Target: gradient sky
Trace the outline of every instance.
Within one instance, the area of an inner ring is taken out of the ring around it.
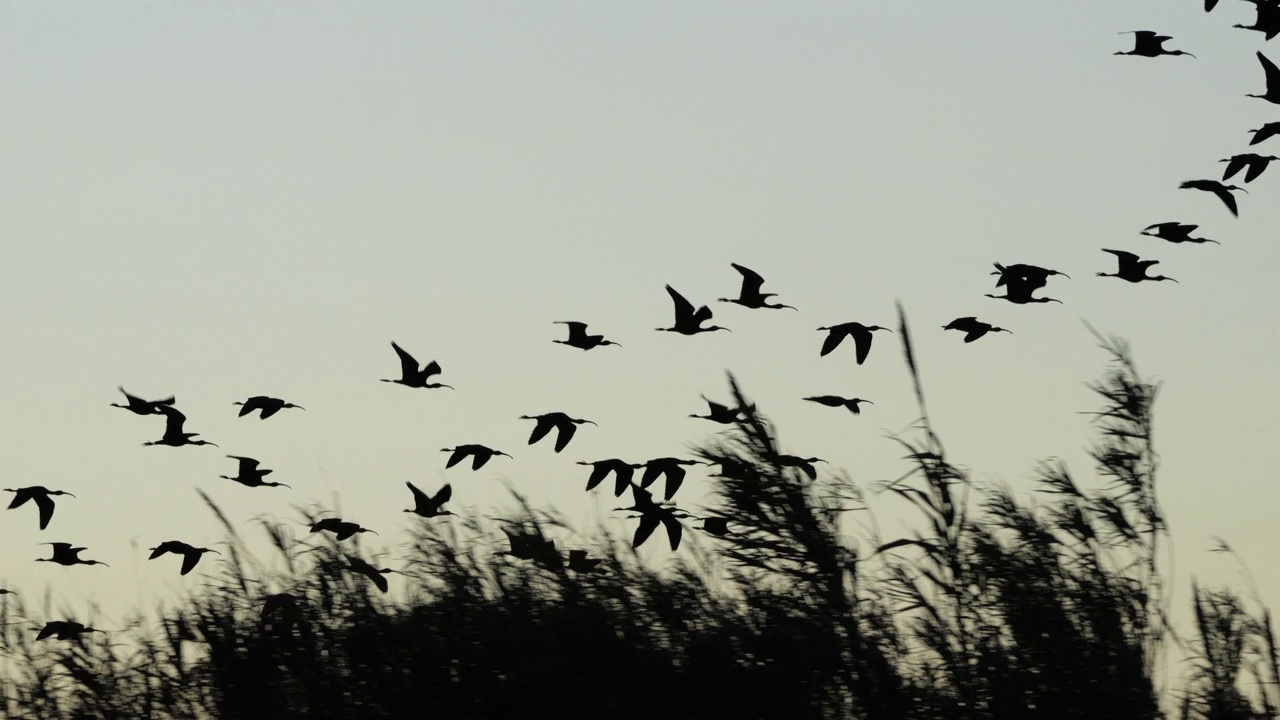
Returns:
[[[1230,28],[1253,19],[1248,4],[1227,2],[1206,16],[1198,0],[1048,3],[986,1],[494,3],[0,2],[0,238],[0,300],[6,348],[0,380],[0,470],[6,487],[40,484],[73,492],[42,533],[33,507],[0,513],[1,583],[80,614],[100,601],[110,622],[199,585],[199,571],[180,579],[176,557],[146,563],[146,548],[171,538],[205,546],[223,536],[194,489],[204,489],[239,523],[260,515],[298,522],[294,506],[320,502],[381,533],[361,546],[397,553],[411,519],[406,479],[428,490],[453,482],[453,508],[499,515],[510,506],[501,478],[588,530],[617,501],[582,491],[588,472],[573,461],[683,455],[718,426],[685,416],[706,410],[698,395],[727,400],[726,368],[777,425],[787,451],[826,458],[866,486],[909,469],[886,432],[903,431],[917,416],[897,337],[880,332],[863,367],[846,347],[820,359],[821,326],[850,321],[893,326],[895,298],[908,310],[934,422],[952,458],[981,483],[1007,483],[1024,495],[1038,460],[1059,455],[1091,487],[1089,389],[1108,360],[1080,320],[1130,340],[1141,371],[1164,384],[1155,410],[1161,496],[1174,536],[1175,607],[1187,605],[1189,579],[1234,584],[1237,570],[1206,550],[1222,534],[1251,565],[1268,603],[1280,603],[1280,576],[1270,566],[1280,458],[1277,395],[1280,168],[1251,183],[1237,221],[1212,195],[1176,189],[1181,180],[1221,176],[1220,158],[1248,150],[1249,130],[1280,115],[1262,99],[1261,35]],[[1065,271],[1042,292],[1065,304],[1017,306],[991,299],[991,262],[1030,262]],[[113,409],[119,385],[147,399],[170,395],[211,447],[141,447],[163,434],[163,420]],[[525,443],[533,424],[516,417],[555,410],[593,420],[561,455]],[[733,261],[756,269],[792,311],[752,311],[711,300],[737,292]],[[668,282],[734,332],[685,337],[653,330],[672,320]],[[377,381],[399,373],[390,340],[444,369],[439,379],[458,390],[415,390]],[[1116,269],[1104,246],[1155,258],[1180,283],[1131,284],[1093,274]],[[236,470],[227,453],[257,457],[294,489],[249,489],[217,477]],[[1138,29],[1159,30],[1199,59],[1117,57]],[[1170,220],[1194,223],[1223,245],[1175,245],[1137,234],[1145,225]],[[510,452],[479,471],[444,467],[442,448],[472,441]],[[550,342],[565,336],[555,320],[581,320],[624,346],[584,352]],[[237,418],[232,402],[261,393],[305,405],[265,421]],[[111,568],[35,564],[49,541],[72,541]],[[969,314],[1013,330],[967,345],[940,325]],[[799,400],[828,392],[874,400],[861,417]],[[913,525],[890,497],[873,499],[886,540]],[[677,500],[696,510],[706,477],[696,468]]]

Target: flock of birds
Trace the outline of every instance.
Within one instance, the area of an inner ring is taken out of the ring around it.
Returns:
[[[698,529],[719,537],[732,534],[727,517],[699,517],[677,507],[672,500],[684,482],[687,467],[717,463],[663,456],[639,464],[616,458],[575,462],[592,468],[585,487],[590,493],[612,475],[615,498],[631,491],[632,505],[613,509],[639,521],[632,539],[633,548],[643,545],[661,525],[673,551],[680,546],[686,518],[702,521]],[[586,550],[570,550],[565,558],[541,533],[503,528],[511,547],[497,554],[528,560],[559,572],[589,573],[601,569],[602,559],[589,557]],[[1071,277],[1062,272],[1025,263],[1009,264],[994,263],[997,289],[1004,288],[1005,295],[985,295],[1020,305],[1063,301],[1035,295],[1054,276]],[[163,415],[166,421],[162,437],[142,445],[188,446],[215,445],[186,430],[186,416],[176,408],[174,396],[148,402],[121,389],[127,404],[110,404],[138,415]],[[1213,193],[1236,218],[1239,212],[1233,192],[1245,189],[1223,183],[1242,171],[1245,184],[1257,179],[1277,157],[1245,153],[1221,160],[1227,164],[1222,180],[1200,179],[1183,182],[1179,187]],[[846,322],[817,328],[826,333],[818,355],[828,356],[850,337],[857,365],[868,359],[875,331],[893,331],[874,324]],[[689,336],[731,329],[709,323],[714,315],[707,305],[696,306],[669,285],[665,287],[675,310],[672,325],[655,329]],[[581,425],[597,423],[560,412],[518,416],[536,422],[527,443],[534,445],[555,432],[554,453],[565,450]],[[422,366],[414,356],[392,341],[400,366],[400,377],[381,380],[416,389],[455,388],[432,380],[443,372],[436,360]],[[798,309],[772,300],[778,295],[763,291],[764,277],[747,267],[733,263],[742,280],[737,296],[717,299],[749,309]],[[1143,259],[1132,252],[1103,248],[1119,262],[1115,273],[1097,272],[1099,277],[1115,277],[1134,283],[1176,279],[1146,273],[1159,261]],[[55,510],[54,497],[75,495],[41,486],[14,488],[10,510],[32,502],[38,508],[40,529],[47,529]],[[431,495],[407,481],[414,507],[403,510],[428,519],[455,514],[443,507],[452,499],[452,486],[446,483]],[[260,614],[264,623],[274,617],[286,630],[301,619],[301,598],[286,592],[265,596]],[[513,456],[482,444],[470,443],[441,449],[449,454],[444,467],[451,468],[470,458],[471,470],[479,470],[496,457]],[[191,573],[205,553],[218,551],[170,539],[150,548],[152,561],[166,554],[182,556],[181,575]],[[249,487],[290,487],[263,479],[272,472],[252,457],[227,455],[238,463],[237,474],[219,476]],[[1212,239],[1192,236],[1198,225],[1163,221],[1144,228],[1140,234],[1176,243],[1218,243]],[[567,326],[568,337],[551,341],[585,351],[620,344],[588,331],[584,321],[554,321]],[[1131,32],[1135,37],[1134,49],[1114,54],[1148,57],[1194,54],[1162,47],[1171,37],[1144,30]],[[1280,0],[1244,0],[1255,5],[1258,16],[1253,26],[1234,26],[1264,33],[1267,41],[1280,33]],[[272,396],[253,396],[237,403],[241,418],[257,411],[263,421],[286,409],[306,409]],[[942,328],[964,332],[964,343],[972,343],[988,334],[1011,331],[970,316],[956,318]],[[315,520],[310,532],[331,532],[339,542],[374,531],[340,517]],[[755,408],[736,408],[704,398],[709,411],[688,416],[727,425],[736,424]],[[38,630],[38,638],[73,639],[86,632],[104,632],[74,621],[50,621]],[[385,575],[398,571],[374,566],[356,555],[347,555],[347,569],[364,576],[385,594],[389,586]],[[86,548],[55,541],[51,557],[36,560],[70,566],[107,564],[79,557]],[[1266,92],[1249,95],[1280,105],[1280,70],[1260,52],[1256,54],[1265,72]],[[818,394],[802,399],[858,415],[868,399]],[[781,455],[778,462],[816,480],[819,458]],[[1280,134],[1280,121],[1253,130],[1252,146]],[[662,501],[655,499],[649,488],[663,477]],[[1205,0],[1205,11],[1212,11],[1219,0]]]

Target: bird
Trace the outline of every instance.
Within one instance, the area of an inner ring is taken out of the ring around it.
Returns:
[[[713,325],[703,327],[703,324],[712,318],[712,311],[705,305],[699,307],[696,311],[690,302],[668,284],[665,287],[674,304],[675,318],[673,326],[669,328],[655,328],[659,331],[677,332],[686,335],[694,335],[700,333],[721,330],[731,331],[727,328]]]
[[[1148,226],[1140,234],[1159,238],[1174,243],[1190,242],[1197,244],[1209,243],[1220,244],[1218,241],[1206,238],[1194,238],[1189,235],[1200,226],[1193,224],[1185,224],[1174,222],[1165,222]]]
[[[723,537],[727,535],[733,534],[728,528],[728,519],[720,517],[703,518],[703,525],[700,529],[712,535],[719,537]]]
[[[1206,12],[1211,12],[1218,3],[1219,0],[1205,0],[1204,5]]]
[[[215,444],[204,440],[192,440],[200,433],[190,433],[183,430],[186,416],[175,408],[168,406],[157,406],[157,412],[166,416],[166,431],[160,440],[142,443],[144,446],[159,445],[178,447],[185,445],[207,445],[219,447]]]
[[[160,543],[157,547],[149,548],[152,552],[148,559],[153,560],[167,553],[171,553],[184,556],[181,568],[180,575],[187,575],[197,564],[205,553],[212,552],[216,554],[222,554],[210,548],[196,547],[180,541],[171,540]]]
[[[127,392],[121,385],[118,390],[125,395],[127,404],[123,405],[116,403],[111,403],[110,406],[126,409],[136,414],[141,415],[155,414],[159,413],[159,407],[164,406],[172,406],[175,401],[174,395],[164,399],[153,401],[145,401]]]
[[[270,469],[259,469],[259,460],[247,457],[228,455],[227,457],[239,461],[239,467],[237,476],[218,476],[224,479],[232,480],[248,487],[278,486],[291,487],[283,483],[262,481],[264,476],[274,471]]]
[[[509,555],[518,559],[531,560],[542,566],[552,570],[562,570],[564,562],[553,542],[542,536],[540,532],[515,532],[502,528],[509,540],[510,549],[497,553],[497,555]]]
[[[974,316],[958,318],[943,326],[943,330],[960,330],[966,333],[964,342],[970,343],[982,337],[990,332],[1010,332],[1012,331],[980,321]]]
[[[1045,287],[1049,276],[1060,275],[1070,280],[1070,276],[1062,272],[1033,265],[1019,263],[1005,266],[997,262],[993,264],[996,270],[991,273],[1000,275],[995,287],[1021,284],[1029,287],[1031,291]]]
[[[1266,91],[1261,94],[1246,94],[1246,97],[1252,97],[1266,100],[1272,103],[1280,104],[1280,69],[1259,51],[1255,53],[1263,67],[1265,75]]]
[[[1172,278],[1164,276],[1151,276],[1145,275],[1148,269],[1159,262],[1155,260],[1140,260],[1138,256],[1129,252],[1104,248],[1103,251],[1113,254],[1117,257],[1119,265],[1117,272],[1113,273],[1095,273],[1100,277],[1117,277],[1135,283],[1147,280],[1154,281],[1167,280],[1179,282]]]
[[[34,501],[39,511],[39,526],[41,530],[46,529],[50,521],[55,508],[55,504],[51,497],[65,495],[76,497],[70,492],[50,490],[42,486],[32,486],[14,489],[5,489],[5,491],[16,493],[8,509],[13,509],[21,506],[29,500]]]
[[[683,513],[683,517],[689,517],[687,513],[655,502],[648,491],[633,483],[631,487],[633,495],[633,506],[613,508],[617,511],[630,511],[639,512],[637,516],[629,516],[633,519],[638,517],[641,521],[633,537],[633,548],[639,548],[660,524],[666,528],[670,546],[673,551],[678,549],[683,531],[677,512]]]
[[[1135,34],[1135,46],[1133,50],[1112,53],[1116,55],[1128,55],[1150,57],[1156,57],[1162,55],[1185,55],[1195,58],[1193,54],[1178,50],[1170,50],[1163,48],[1163,43],[1173,38],[1169,36],[1158,35],[1155,31],[1139,30],[1141,31],[1124,31],[1118,34]]]
[[[434,375],[441,373],[441,366],[434,360],[424,366],[419,371],[419,365],[415,358],[398,345],[392,340],[391,345],[399,357],[401,365],[401,379],[384,379],[380,381],[401,384],[407,387],[432,389],[444,387],[454,390],[452,386],[439,383],[431,383],[427,381]]]
[[[242,417],[256,410],[261,410],[260,419],[265,419],[286,408],[293,408],[306,410],[302,406],[287,402],[282,399],[259,395],[261,396],[253,396],[242,402],[238,401],[232,404],[243,406],[237,416]]]
[[[104,562],[93,560],[85,560],[78,557],[79,553],[88,548],[82,547],[72,547],[71,543],[59,542],[52,543],[40,543],[43,545],[49,545],[53,546],[53,553],[51,558],[40,558],[35,561],[50,562],[54,562],[66,566],[78,564],[94,565],[99,564],[107,566]]]
[[[592,349],[596,347],[612,345],[622,347],[619,343],[607,340],[600,334],[589,335],[585,332],[588,324],[576,321],[553,321],[553,324],[566,324],[569,328],[569,336],[567,340],[553,340],[554,343],[564,344],[584,350]]]
[[[43,627],[38,629],[37,641],[44,640],[50,637],[54,637],[59,640],[69,640],[78,638],[80,635],[91,632],[106,632],[74,621],[49,621]]]
[[[871,401],[859,398],[845,398],[833,395],[822,395],[816,396],[805,397],[804,400],[821,404],[828,407],[843,407],[849,410],[852,414],[856,415],[860,414],[861,410],[859,406],[860,403],[874,404]]]
[[[264,597],[259,621],[265,625],[269,619],[278,618],[281,622],[280,632],[287,632],[296,624],[302,622],[303,618],[299,597],[289,593],[268,594]]]
[[[442,510],[442,505],[450,500],[452,493],[451,485],[446,484],[433,496],[429,496],[411,483],[406,481],[406,484],[413,493],[415,508],[403,510],[406,512],[411,512],[427,518],[436,517],[444,515],[456,515],[450,511]]]
[[[1225,185],[1219,181],[1203,179],[1182,182],[1179,189],[1195,189],[1213,193],[1223,202],[1234,216],[1238,217],[1238,208],[1236,200],[1230,191],[1235,190],[1248,191],[1243,188],[1232,185]]]
[[[570,550],[568,554],[568,569],[576,573],[583,574],[591,573],[599,569],[604,560],[599,558],[589,558],[587,550]]]
[[[362,527],[356,523],[342,520],[343,519],[335,517],[321,519],[310,526],[310,533],[325,531],[333,532],[339,542],[360,533],[368,532],[377,535],[376,531]]]
[[[709,408],[708,414],[704,415],[691,414],[687,417],[694,418],[705,419],[722,424],[733,424],[737,422],[742,411],[738,409],[731,408],[725,405],[711,401],[703,395],[702,398],[708,404]]]
[[[1280,31],[1280,4],[1272,0],[1246,0],[1254,4],[1256,11],[1255,22],[1251,25],[1236,24],[1231,27],[1235,28],[1262,32],[1266,41],[1273,39]]]
[[[1249,145],[1256,145],[1280,133],[1280,121],[1276,122],[1270,122],[1257,129],[1252,129],[1247,132],[1254,134]]]
[[[387,579],[384,575],[390,573],[398,573],[400,572],[389,568],[384,568],[380,569],[376,568],[363,559],[356,557],[347,557],[349,569],[368,578],[382,593],[388,592],[389,587]]]
[[[465,444],[450,448],[443,448],[442,452],[453,452],[446,464],[446,468],[451,468],[467,456],[473,456],[472,469],[477,470],[481,468],[494,456],[513,457],[506,453],[477,444]]]
[[[731,263],[732,267],[742,275],[742,284],[737,298],[719,298],[718,301],[733,303],[752,309],[780,309],[787,308],[797,310],[792,306],[781,304],[768,304],[768,298],[777,297],[775,293],[760,293],[764,279],[756,272],[739,264]]]
[[[863,364],[870,351],[873,337],[872,332],[878,330],[893,331],[888,328],[875,325],[865,326],[856,322],[850,322],[833,326],[816,328],[820,331],[827,331],[828,335],[821,349],[820,356],[825,356],[832,352],[842,341],[847,336],[852,336],[856,345],[856,361],[858,365]]]
[[[594,462],[579,461],[575,464],[593,466],[593,470],[590,476],[585,491],[590,491],[600,484],[611,472],[615,473],[615,497],[622,495],[630,484],[635,469],[645,466],[628,463],[616,458],[593,461]]]
[[[645,468],[640,484],[640,488],[646,488],[653,484],[659,477],[665,475],[664,500],[670,501],[682,484],[687,472],[683,466],[708,465],[712,463],[696,460],[687,460],[671,457],[663,457],[650,460],[637,466]]]
[[[1045,297],[1032,297],[1036,287],[1030,282],[1015,278],[1010,278],[1006,285],[1006,294],[1002,296],[987,293],[984,297],[1003,299],[1015,304],[1062,302],[1061,300]]]
[[[1230,158],[1219,160],[1228,164],[1223,176],[1223,181],[1227,180],[1243,169],[1248,168],[1243,181],[1248,183],[1257,178],[1267,167],[1271,161],[1279,159],[1275,156],[1264,156],[1252,153],[1236,154]]]
[[[540,415],[530,416],[520,416],[519,419],[536,420],[537,422],[529,438],[528,444],[533,445],[547,435],[553,428],[557,430],[557,437],[554,448],[555,452],[559,453],[564,449],[576,433],[577,425],[588,423],[598,425],[593,421],[573,418],[562,412],[553,412]]]
[[[812,480],[816,480],[817,474],[816,468],[812,464],[816,462],[826,462],[825,460],[814,457],[804,458],[792,455],[778,455],[778,464],[784,467],[794,467],[801,470]]]

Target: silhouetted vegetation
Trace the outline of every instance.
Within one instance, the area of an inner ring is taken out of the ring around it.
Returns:
[[[392,602],[350,560],[361,539],[317,532],[296,539],[285,525],[261,522],[278,556],[272,565],[252,556],[239,529],[206,497],[227,535],[222,555],[202,560],[209,581],[179,607],[159,609],[159,622],[38,642],[34,630],[51,617],[48,597],[39,613],[16,594],[0,595],[6,718],[509,718],[549,712],[559,717],[652,718],[1160,718],[1158,676],[1170,633],[1160,549],[1168,536],[1157,498],[1152,412],[1157,388],[1140,377],[1125,343],[1099,338],[1112,363],[1097,383],[1096,483],[1081,485],[1064,462],[1049,458],[1038,471],[1039,496],[1033,505],[1003,488],[979,489],[950,459],[930,420],[905,318],[900,314],[899,335],[915,386],[921,421],[908,436],[899,437],[911,471],[870,491],[907,502],[919,519],[908,537],[878,537],[867,518],[869,493],[840,471],[810,474],[784,451],[777,430],[730,376],[738,419],[699,448],[698,457],[717,466],[709,515],[727,519],[728,534],[714,538],[689,521],[684,550],[655,568],[604,527],[583,536],[512,489],[514,508],[506,521],[413,516],[409,546],[391,581],[408,595]],[[1178,705],[1183,717],[1213,719],[1277,717],[1277,651],[1269,611],[1251,614],[1236,593],[1193,586],[1192,668]],[[534,553],[549,538],[605,561],[594,568],[564,564],[558,552]],[[376,575],[384,560],[373,556],[363,571]]]

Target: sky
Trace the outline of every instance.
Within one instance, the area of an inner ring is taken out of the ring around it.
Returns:
[[[40,485],[70,491],[43,532],[31,506],[0,513],[1,585],[81,614],[98,602],[108,622],[199,588],[201,570],[179,578],[177,558],[147,562],[147,548],[169,538],[207,546],[223,537],[198,488],[246,528],[259,516],[301,525],[296,508],[319,503],[381,534],[361,540],[393,566],[411,523],[408,480],[428,491],[453,483],[452,510],[499,517],[513,508],[504,481],[588,531],[599,520],[630,533],[604,489],[585,494],[586,460],[683,456],[716,431],[699,395],[727,401],[726,369],[775,424],[785,451],[824,458],[866,488],[910,469],[892,439],[918,417],[897,335],[878,332],[865,365],[855,365],[852,346],[819,358],[823,326],[852,321],[896,327],[895,300],[907,309],[933,421],[952,459],[982,485],[1005,484],[1027,499],[1038,462],[1057,455],[1092,488],[1090,389],[1109,360],[1083,323],[1130,341],[1140,370],[1163,386],[1155,409],[1160,495],[1171,529],[1174,606],[1187,606],[1189,581],[1240,586],[1236,566],[1207,550],[1222,535],[1250,565],[1267,604],[1280,604],[1280,577],[1270,560],[1280,458],[1273,358],[1280,356],[1277,289],[1280,167],[1250,183],[1237,220],[1210,194],[1177,189],[1182,180],[1222,177],[1220,159],[1248,150],[1249,130],[1280,117],[1262,93],[1261,35],[1230,27],[1253,20],[1249,4],[1228,2],[1206,15],[1199,2],[754,2],[145,2],[83,3],[0,1],[0,238],[0,308],[6,347],[0,379],[0,474],[6,487]],[[191,430],[221,447],[142,447],[163,434],[164,420],[114,409],[119,386],[150,400],[174,394]],[[1041,292],[1063,304],[1016,306],[993,298],[992,262],[1036,264],[1066,272]],[[533,423],[518,416],[553,411],[591,420],[562,454],[526,442]],[[672,321],[668,282],[732,330],[689,337],[654,331]],[[714,300],[737,293],[736,262],[757,270],[790,310],[749,310]],[[390,341],[444,369],[437,379],[457,389],[419,390],[382,382],[400,370]],[[1134,251],[1180,282],[1132,284],[1094,274],[1116,270],[1104,247]],[[1195,57],[1122,57],[1137,29],[1158,30]],[[479,470],[444,467],[443,447],[479,442],[510,453]],[[1193,222],[1222,245],[1175,245],[1138,234],[1147,224]],[[227,454],[255,456],[291,489],[240,487]],[[263,393],[305,406],[268,419],[238,418],[232,402]],[[74,542],[110,568],[36,563],[52,541]],[[870,499],[886,541],[918,526],[889,496]],[[622,347],[569,349],[560,320],[585,321]],[[968,314],[1012,330],[968,344],[941,325]],[[860,416],[802,401],[810,394],[852,394],[874,401]],[[709,482],[697,467],[676,500],[697,511]]]

